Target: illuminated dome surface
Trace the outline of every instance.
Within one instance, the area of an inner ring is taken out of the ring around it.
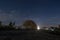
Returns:
[[[31,20],[26,20],[23,25],[24,26],[26,27],[24,28],[31,29],[37,29],[37,26],[35,22]]]

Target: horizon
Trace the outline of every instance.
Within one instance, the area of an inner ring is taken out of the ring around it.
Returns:
[[[32,20],[38,25],[41,27],[45,26],[49,27],[47,26],[58,26],[60,23],[60,1],[58,0],[0,0],[0,21],[4,22],[2,23],[4,24],[8,24],[10,21],[15,22],[16,22],[16,25],[21,25],[25,19],[26,20],[31,19]]]

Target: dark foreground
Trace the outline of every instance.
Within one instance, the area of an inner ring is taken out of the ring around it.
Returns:
[[[60,40],[60,36],[51,34],[45,32],[39,31],[40,32],[36,31],[0,31],[0,40]]]

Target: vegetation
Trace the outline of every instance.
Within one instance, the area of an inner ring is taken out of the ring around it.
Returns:
[[[60,35],[60,28],[58,27],[49,27],[51,28],[47,30],[43,30],[46,32],[51,34]]]
[[[0,21],[0,30],[14,30],[15,28],[15,30],[17,29],[13,26],[15,26],[15,21],[14,23],[10,22],[9,25],[2,25],[2,21]]]

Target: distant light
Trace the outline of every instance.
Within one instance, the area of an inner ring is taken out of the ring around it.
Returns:
[[[45,28],[45,30],[49,30],[49,28]]]
[[[40,28],[41,27],[37,26],[37,30],[40,30]]]

